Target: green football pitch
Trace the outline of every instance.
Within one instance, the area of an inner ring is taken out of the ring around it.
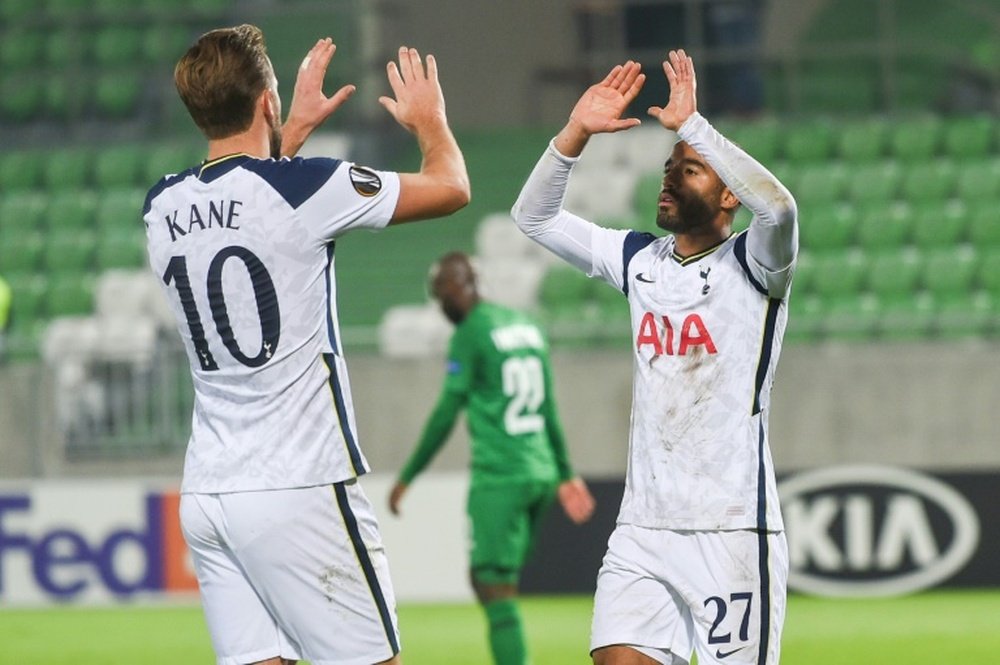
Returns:
[[[782,663],[793,665],[908,665],[912,663],[1000,663],[1000,590],[959,592],[931,592],[902,598],[869,600],[835,600],[796,596],[790,597],[782,645]],[[87,665],[208,663],[214,660],[199,607],[136,606],[95,609],[71,608],[16,610],[0,610],[0,663],[40,665]],[[404,665],[485,665],[489,663],[482,616],[476,605],[408,605],[399,607]],[[530,597],[523,600],[523,612],[534,665],[566,665],[590,663],[587,653],[591,598],[577,597]]]

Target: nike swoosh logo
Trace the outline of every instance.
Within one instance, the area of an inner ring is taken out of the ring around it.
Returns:
[[[655,280],[649,279],[644,276],[644,273],[639,272],[636,276],[636,279],[641,282],[653,284],[651,283],[655,283]]]
[[[720,649],[717,650],[715,655],[717,659],[724,659],[736,653],[746,647],[740,647],[731,651],[725,652]]]

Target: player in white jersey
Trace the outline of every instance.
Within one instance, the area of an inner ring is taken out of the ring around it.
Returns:
[[[356,479],[369,469],[359,447],[335,304],[334,249],[336,240],[347,231],[445,215],[465,206],[471,194],[463,158],[449,128],[433,55],[423,64],[416,50],[403,47],[387,69],[393,96],[379,99],[393,117],[416,136],[424,157],[419,173],[405,174],[377,171],[333,158],[291,159],[310,134],[355,91],[349,84],[327,98],[321,85],[335,48],[330,38],[318,41],[301,64],[287,121],[282,125],[277,83],[259,28],[247,25],[205,33],[184,55],[175,68],[176,88],[196,123],[208,139],[208,159],[200,165],[161,180],[148,192],[144,212],[151,268],[162,281],[188,352],[195,389],[195,407],[182,484],[181,521],[198,577],[207,622],[219,663],[293,662],[303,657],[316,664],[399,663],[399,641],[392,588],[373,510]]]
[[[589,275],[601,278],[628,297],[632,317],[634,380],[628,468],[622,507],[598,578],[591,640],[592,658],[597,665],[686,664],[696,652],[699,663],[777,664],[787,576],[787,552],[767,438],[769,396],[787,314],[786,304],[797,251],[797,212],[792,196],[770,172],[718,133],[697,111],[693,62],[680,50],[662,64],[671,87],[667,107],[651,107],[648,112],[680,137],[666,163],[656,224],[672,235],[664,236],[601,228],[562,209],[570,171],[592,134],[625,130],[640,122],[620,117],[645,82],[637,62],[613,68],[605,80],[588,89],[529,177],[511,214],[525,233]],[[732,234],[733,216],[741,203],[755,215],[747,232]]]

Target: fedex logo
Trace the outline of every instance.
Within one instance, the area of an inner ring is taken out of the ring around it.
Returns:
[[[51,599],[69,601],[86,592],[97,589],[118,597],[144,592],[197,590],[197,582],[186,564],[187,550],[180,529],[178,513],[179,495],[174,493],[135,494],[141,516],[140,523],[123,525],[87,509],[85,500],[74,514],[73,524],[47,515],[34,494],[0,492],[0,600],[11,601],[34,587]],[[23,579],[27,571],[30,580]]]
[[[636,337],[636,348],[641,354],[644,346],[650,346],[653,356],[668,355],[685,356],[693,347],[702,346],[707,354],[717,354],[716,346],[708,329],[701,317],[696,313],[687,315],[676,330],[668,315],[662,315],[660,319],[663,330],[661,334],[657,322],[656,316],[649,312],[645,312],[639,325]]]

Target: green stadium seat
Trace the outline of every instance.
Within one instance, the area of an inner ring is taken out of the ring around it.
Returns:
[[[795,179],[793,194],[798,202],[803,205],[819,203],[828,205],[833,202],[838,202],[845,196],[848,172],[839,164],[814,164],[801,167]],[[786,182],[786,187],[792,188]]]
[[[0,234],[0,274],[8,274],[12,272],[32,272],[39,269],[44,245],[43,235],[39,232],[32,232],[25,234]]]
[[[176,63],[191,45],[196,37],[188,28],[180,25],[166,25],[162,23],[158,23],[149,25],[143,37],[142,48],[144,57],[151,63]]]
[[[989,293],[982,290],[968,294],[955,294],[936,302],[934,318],[934,330],[937,336],[945,339],[964,338],[982,338],[994,329],[997,319],[996,299]]]
[[[903,176],[900,193],[902,197],[914,204],[922,202],[942,200],[951,197],[956,190],[957,171],[954,164],[949,161],[938,159],[932,162],[910,165]]]
[[[798,111],[808,114],[848,113],[863,113],[876,110],[879,99],[879,82],[877,64],[871,58],[850,58],[803,64],[798,81]]]
[[[958,294],[968,294],[971,290],[978,266],[976,253],[969,247],[962,247],[942,249],[929,251],[924,254],[922,279],[924,288],[935,297],[948,297]]]
[[[867,340],[873,337],[876,331],[878,320],[878,304],[875,298],[865,294],[846,292],[830,299],[824,299],[824,310],[822,326],[823,332],[829,338],[838,340],[851,341]]]
[[[882,300],[892,300],[904,298],[915,294],[921,274],[920,256],[916,251],[909,249],[883,249],[872,253],[867,258],[867,268],[865,282],[867,290]]]
[[[0,4],[0,18],[9,25],[15,24],[29,17],[37,11],[38,5],[37,0],[3,0]]]
[[[78,190],[90,184],[91,172],[93,168],[93,155],[89,149],[82,147],[57,149],[47,155],[44,171],[44,182],[48,189],[53,191],[66,190]]]
[[[857,235],[858,244],[865,249],[870,249],[899,247],[909,242],[913,225],[913,217],[912,208],[908,204],[897,202],[881,202],[879,203],[870,203],[860,210],[860,222]]]
[[[930,336],[934,322],[935,311],[933,300],[927,293],[912,295],[908,295],[897,298],[880,300],[878,304],[878,333],[881,338],[888,340],[915,340],[924,339]]]
[[[816,253],[805,246],[801,246],[797,256],[793,282],[794,290],[795,294],[806,294],[811,292],[813,282],[815,278],[815,269]]]
[[[81,28],[66,26],[64,27],[54,27],[47,37],[44,50],[46,60],[52,69],[66,70],[76,67],[83,61],[84,50],[84,35]]]
[[[41,184],[44,159],[43,154],[38,151],[22,151],[12,152],[0,151],[0,193],[28,190],[36,188]]]
[[[97,197],[94,192],[87,190],[60,190],[51,195],[46,212],[47,227],[51,232],[58,233],[66,232],[75,233],[80,230],[93,231],[95,223],[95,214],[97,206]]]
[[[139,60],[142,53],[143,37],[139,28],[127,25],[110,25],[99,30],[93,40],[92,49],[92,57],[97,65],[103,67],[112,67],[135,64]]]
[[[984,289],[988,292],[995,298],[1000,298],[1000,246],[995,246],[980,253],[976,274],[976,280],[980,288]]]
[[[47,240],[43,252],[43,264],[47,275],[66,274],[80,275],[90,272],[94,265],[94,255],[97,243],[96,233],[88,230],[79,230],[69,234],[50,235]]]
[[[633,194],[633,207],[637,217],[645,220],[650,219],[655,220],[658,210],[658,199],[664,177],[662,173],[648,173],[642,175],[637,181]]]
[[[120,119],[132,115],[137,109],[142,91],[141,81],[138,73],[131,71],[106,72],[99,76],[94,86],[92,102],[96,113],[109,119]]]
[[[794,124],[787,128],[784,135],[783,157],[791,163],[808,163],[824,161],[829,159],[833,151],[834,143],[834,132],[832,127],[828,122],[814,121]]]
[[[967,117],[955,117],[948,119],[944,132],[943,143],[946,154],[957,160],[967,160],[985,157],[992,153],[998,122],[990,116],[969,116]]]
[[[143,174],[141,184],[146,187],[150,187],[167,174],[175,174],[197,165],[203,158],[204,149],[200,145],[197,150],[185,145],[173,144],[163,144],[149,148],[143,162]]]
[[[859,223],[857,209],[847,204],[830,202],[816,205],[803,201],[799,206],[800,240],[802,246],[819,252],[837,249],[846,249],[854,243]]]
[[[11,303],[11,326],[15,328],[27,328],[37,320],[43,318],[45,314],[45,279],[33,273],[7,273],[6,278],[11,289],[12,296]]]
[[[1000,247],[1000,218],[997,217],[1000,210],[1000,197],[992,201],[988,201],[970,210],[967,222],[968,226],[967,233],[970,241],[980,247]]]
[[[768,165],[774,162],[778,155],[781,139],[782,127],[777,121],[768,119],[735,124],[724,134],[760,162]]]
[[[890,130],[890,141],[891,155],[899,160],[912,163],[928,160],[936,154],[942,137],[943,129],[943,120],[933,116],[896,120]]]
[[[952,246],[965,240],[969,212],[963,201],[951,200],[953,201],[927,203],[913,207],[914,223],[912,238],[915,244],[922,249],[932,249]]]
[[[143,147],[138,145],[121,145],[113,147],[106,148],[98,152],[94,164],[94,176],[95,184],[102,189],[146,184],[142,179],[143,172],[142,167],[145,156]]]
[[[813,342],[821,337],[825,312],[822,299],[814,294],[795,292],[789,299],[789,312],[787,326],[784,339],[788,342]],[[799,280],[798,271],[795,279]]]
[[[22,123],[35,120],[41,113],[44,107],[44,82],[42,78],[32,75],[23,74],[17,75],[4,76],[0,89],[0,117],[13,123]]]
[[[92,313],[94,304],[94,282],[91,277],[81,274],[68,273],[52,276],[47,280],[45,290],[45,308],[47,316],[51,317],[83,315]]]
[[[42,58],[45,40],[43,33],[39,30],[15,30],[9,28],[0,33],[0,64],[4,69],[5,75],[22,70],[36,70]]]
[[[881,119],[870,119],[861,121],[847,122],[839,131],[837,153],[840,158],[851,164],[859,164],[877,162],[885,156],[885,149],[887,141],[887,129],[886,122]]]
[[[983,200],[989,200],[1000,201],[1000,158],[993,158],[962,161],[958,162],[958,172],[956,176],[956,187],[957,195],[973,205]]]
[[[100,193],[97,208],[97,223],[102,232],[115,229],[137,230],[141,233],[144,228],[142,221],[142,211],[145,198],[146,190],[137,188],[107,190]]]
[[[122,229],[102,234],[98,242],[95,259],[96,266],[99,271],[121,268],[142,268],[146,262],[146,239],[141,226],[131,230]]]
[[[886,161],[861,165],[849,172],[847,186],[849,198],[856,203],[885,202],[892,200],[897,194],[902,172],[898,164],[892,161]]]
[[[0,198],[0,237],[8,238],[30,233],[44,229],[46,199],[41,193],[33,191],[13,191]]]
[[[866,267],[863,255],[859,251],[850,250],[843,252],[829,252],[816,255],[812,270],[811,291],[822,296],[824,300],[858,292],[863,282]]]
[[[590,301],[594,292],[593,287],[594,282],[580,271],[569,266],[556,265],[549,268],[545,273],[539,288],[538,297],[539,305],[546,310],[556,310],[564,308],[575,308],[586,302]]]
[[[47,0],[45,4],[47,12],[50,16],[59,21],[63,21],[78,18],[92,10],[92,0]]]

